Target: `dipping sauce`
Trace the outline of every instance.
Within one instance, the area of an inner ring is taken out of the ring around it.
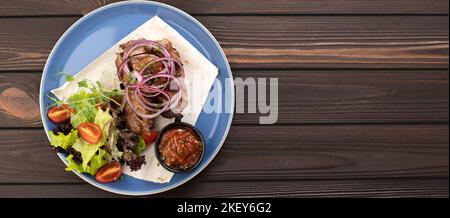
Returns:
[[[200,159],[202,155],[203,151],[203,143],[197,133],[193,130],[189,128],[185,127],[177,127],[170,129],[164,133],[159,144],[159,148],[158,148],[162,161],[169,167],[173,169],[180,170],[187,170],[195,166]]]

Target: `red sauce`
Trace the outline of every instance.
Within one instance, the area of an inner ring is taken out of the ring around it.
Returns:
[[[202,142],[200,138],[195,131],[189,128],[184,128],[174,128],[169,130],[164,133],[161,140],[159,144],[159,151],[162,159],[167,166],[173,169],[182,170],[186,170],[191,168],[198,162],[201,157],[203,151],[203,147]]]

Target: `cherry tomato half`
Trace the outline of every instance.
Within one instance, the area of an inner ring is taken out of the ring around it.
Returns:
[[[116,161],[113,162],[108,164],[102,167],[97,171],[96,176],[96,180],[102,183],[108,183],[116,181],[122,174],[122,172],[120,164]]]
[[[48,112],[48,116],[51,121],[56,124],[62,123],[70,118],[72,113],[74,113],[74,109],[69,107],[67,104],[63,104],[60,106],[55,106],[51,108]]]
[[[86,141],[91,144],[97,144],[100,140],[102,136],[102,131],[100,127],[97,124],[93,123],[83,123],[79,125],[77,129],[78,130],[78,134]]]
[[[158,135],[159,132],[157,131],[152,131],[154,132],[144,133],[143,132],[142,136],[146,144],[149,145],[153,143],[156,139]]]

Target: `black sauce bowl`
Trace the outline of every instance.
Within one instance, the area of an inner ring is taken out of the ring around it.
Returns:
[[[166,169],[171,172],[178,173],[182,173],[191,171],[197,167],[203,159],[205,151],[205,141],[203,136],[198,129],[194,126],[190,124],[181,121],[181,120],[183,116],[181,115],[177,115],[179,116],[175,117],[175,122],[172,123],[166,126],[160,130],[157,137],[154,145],[155,155],[159,163]],[[165,164],[164,160],[163,160],[159,151],[159,146],[163,136],[168,130],[174,129],[175,128],[185,128],[193,130],[194,133],[196,133],[201,142],[202,148],[202,152],[199,159],[198,160],[193,166],[187,169],[179,169],[173,168]]]

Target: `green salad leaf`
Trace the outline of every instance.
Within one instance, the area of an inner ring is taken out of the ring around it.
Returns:
[[[119,136],[120,133],[119,130],[112,125],[110,128],[110,132],[106,142],[105,145],[105,149],[111,156],[111,158],[117,161],[119,161],[121,158],[123,154],[123,152],[119,151],[117,147],[117,143]]]
[[[107,160],[108,154],[105,150],[99,148],[98,153],[97,153],[93,156],[92,157],[89,163],[89,165],[91,172],[88,172],[92,175],[94,175],[97,171],[100,168],[108,163],[109,161]]]
[[[62,75],[64,76],[66,81],[70,82],[74,80],[74,77],[70,74],[66,72],[60,72],[56,74],[58,75]]]
[[[76,129],[72,129],[70,133],[66,135],[60,133],[56,135],[52,132],[54,131],[49,131],[49,133],[51,140],[51,145],[54,147],[59,147],[65,149],[66,149],[70,146],[73,145],[78,138],[78,132]]]
[[[80,81],[77,83],[80,88],[89,88],[89,84],[88,84],[87,80],[84,80]]]
[[[107,163],[108,161],[103,159],[107,156],[105,150],[100,148],[105,144],[106,140],[109,136],[110,128],[113,118],[109,113],[109,109],[105,111],[98,109],[97,110],[94,121],[102,130],[102,137],[100,141],[96,144],[91,144],[80,138],[77,139],[73,145],[72,148],[81,153],[82,160],[83,160],[81,165],[77,164],[72,160],[73,156],[72,157],[68,156],[67,159],[68,162],[73,162],[69,165],[68,169],[72,169],[77,171],[81,173],[85,172],[90,174],[95,173],[97,169]]]
[[[95,175],[98,170],[109,162],[106,157],[107,155],[106,151],[102,150],[104,149],[99,149],[97,154],[94,154],[91,159],[89,163],[90,164],[85,167],[81,165],[75,163],[73,159],[73,155],[69,155],[66,159],[68,161],[68,165],[66,169],[68,171],[74,170],[80,173],[88,173],[91,175]]]
[[[97,102],[96,101],[96,97],[94,93],[89,93],[85,91],[79,91],[79,92],[71,96],[67,101],[69,105],[73,108],[75,112],[72,114],[71,119],[71,123],[74,128],[77,128],[81,123],[90,122],[94,122],[95,117],[98,110],[96,106]]]
[[[146,144],[143,138],[139,136],[139,141],[134,148],[133,152],[138,155],[140,155],[146,147]]]

